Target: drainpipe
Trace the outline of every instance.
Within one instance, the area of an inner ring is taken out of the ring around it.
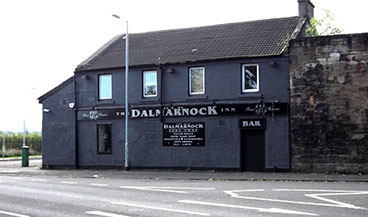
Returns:
[[[79,167],[79,162],[78,155],[79,157],[78,146],[78,117],[77,100],[77,76],[75,71],[74,74],[74,103],[75,121],[75,156],[75,169],[78,169]]]
[[[163,77],[164,71],[162,67],[161,68],[160,63],[159,61],[158,65],[160,72],[160,112],[161,110],[160,119],[161,123],[163,123],[164,119],[163,112],[163,99],[164,95],[163,90]]]

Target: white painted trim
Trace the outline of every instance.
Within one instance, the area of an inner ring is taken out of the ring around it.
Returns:
[[[107,100],[112,99],[112,82],[113,84],[112,78],[112,74],[102,74],[98,75],[98,99],[101,100]],[[106,97],[101,97],[101,79],[99,78],[103,77],[107,77],[108,75],[110,78],[110,96]]]
[[[146,97],[157,97],[158,93],[158,78],[157,71],[143,71],[143,86],[142,84],[143,92],[143,96]],[[146,84],[145,78],[145,74],[147,73],[151,73],[154,72],[156,77],[155,80],[156,78],[155,82],[156,88],[156,94],[154,95],[146,95],[145,92],[145,82]]]
[[[205,82],[206,78],[205,73],[205,67],[193,67],[189,68],[189,94],[192,95],[198,95],[205,94]],[[191,90],[192,89],[191,86],[192,88],[191,82],[192,84],[191,79],[191,73],[193,69],[202,69],[203,71],[203,90],[202,92],[198,92],[192,93]]]
[[[260,88],[259,77],[260,77],[259,68],[259,64],[243,64],[242,67],[242,78],[241,82],[242,88],[242,93],[248,93],[255,92],[259,92]],[[245,89],[245,67],[247,67],[248,66],[256,66],[257,70],[257,89]]]

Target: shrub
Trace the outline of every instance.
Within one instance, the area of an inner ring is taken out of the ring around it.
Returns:
[[[20,156],[21,154],[21,148],[23,145],[23,133],[13,133],[9,132],[5,134],[5,147],[6,149],[5,156]],[[31,132],[33,133],[26,132],[25,143],[30,149],[30,154],[42,154],[42,137],[41,133],[37,132]],[[0,132],[0,147],[2,147],[3,141],[3,132]],[[2,156],[2,151],[1,154]]]

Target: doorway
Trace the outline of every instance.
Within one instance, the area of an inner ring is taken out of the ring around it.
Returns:
[[[264,171],[265,159],[265,153],[264,130],[241,130],[241,170],[243,171],[260,172]]]

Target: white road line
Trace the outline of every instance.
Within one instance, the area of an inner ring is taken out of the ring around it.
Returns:
[[[106,187],[109,185],[107,184],[102,184],[96,183],[92,183],[89,185],[94,186]]]
[[[275,208],[261,208],[245,206],[235,205],[230,204],[226,204],[207,202],[198,201],[186,200],[182,200],[177,202],[184,203],[202,205],[212,206],[221,207],[233,208],[242,209],[255,210],[259,212],[275,213],[284,214],[304,215],[313,216],[319,216],[318,214],[303,212],[291,210]]]
[[[21,180],[25,179],[22,177],[12,177],[12,179]]]
[[[42,179],[31,179],[31,181],[42,182],[46,182],[46,180]]]
[[[78,183],[76,182],[62,181],[61,181],[62,184],[70,184],[73,185]]]
[[[289,191],[302,192],[331,192],[329,193],[334,192],[340,192],[338,193],[344,192],[348,192],[355,193],[353,192],[358,192],[360,191],[344,190],[329,190],[313,189],[271,189],[274,191],[286,191],[291,192]]]
[[[330,190],[310,189],[274,189],[272,190],[279,191],[284,191],[303,192],[327,192],[329,193],[315,194],[303,194],[307,197],[310,197],[319,200],[331,203],[331,204],[335,204],[340,207],[345,208],[360,209],[367,210],[366,208],[362,207],[360,207],[350,204],[322,197],[320,196],[332,196],[351,195],[361,195],[368,194],[368,191],[362,191],[342,190]],[[333,192],[335,193],[330,193]]]
[[[306,189],[273,189],[273,191],[277,191],[282,192],[280,191],[305,192],[335,192],[337,193],[321,194],[305,194],[304,196],[310,197],[316,199],[324,201],[330,203],[319,203],[311,202],[295,201],[276,199],[258,197],[242,196],[241,196],[237,193],[245,192],[249,192],[249,190],[241,190],[223,191],[226,193],[235,198],[244,199],[264,201],[274,202],[287,203],[307,205],[323,206],[332,207],[346,208],[357,209],[367,210],[367,209],[363,207],[359,207],[354,205],[333,200],[324,198],[319,196],[330,196],[345,195],[364,194],[368,194],[368,192],[366,191],[356,191],[334,190],[326,190]]]
[[[0,210],[0,214],[4,214],[9,216],[24,217],[28,217],[30,216],[15,213],[3,211]]]
[[[156,189],[153,187],[146,187],[130,186],[120,186],[120,188],[129,189],[141,190],[150,191],[154,191],[165,192],[174,193],[185,194],[189,192],[183,191],[172,190],[164,189]]]
[[[131,189],[141,190],[152,191],[166,192],[173,193],[185,194],[189,192],[182,190],[215,190],[215,188],[203,188],[185,187],[161,187],[143,186],[120,186],[120,188]]]
[[[95,215],[101,216],[112,217],[128,217],[130,216],[116,214],[112,213],[105,212],[99,211],[89,211],[85,212],[86,214]]]
[[[148,209],[159,210],[171,212],[182,213],[193,215],[209,216],[211,215],[207,213],[195,212],[185,210],[173,209],[166,208],[160,207],[147,206],[143,205],[133,204],[121,202],[112,202],[112,204],[122,205],[125,206],[129,206],[141,208]]]

